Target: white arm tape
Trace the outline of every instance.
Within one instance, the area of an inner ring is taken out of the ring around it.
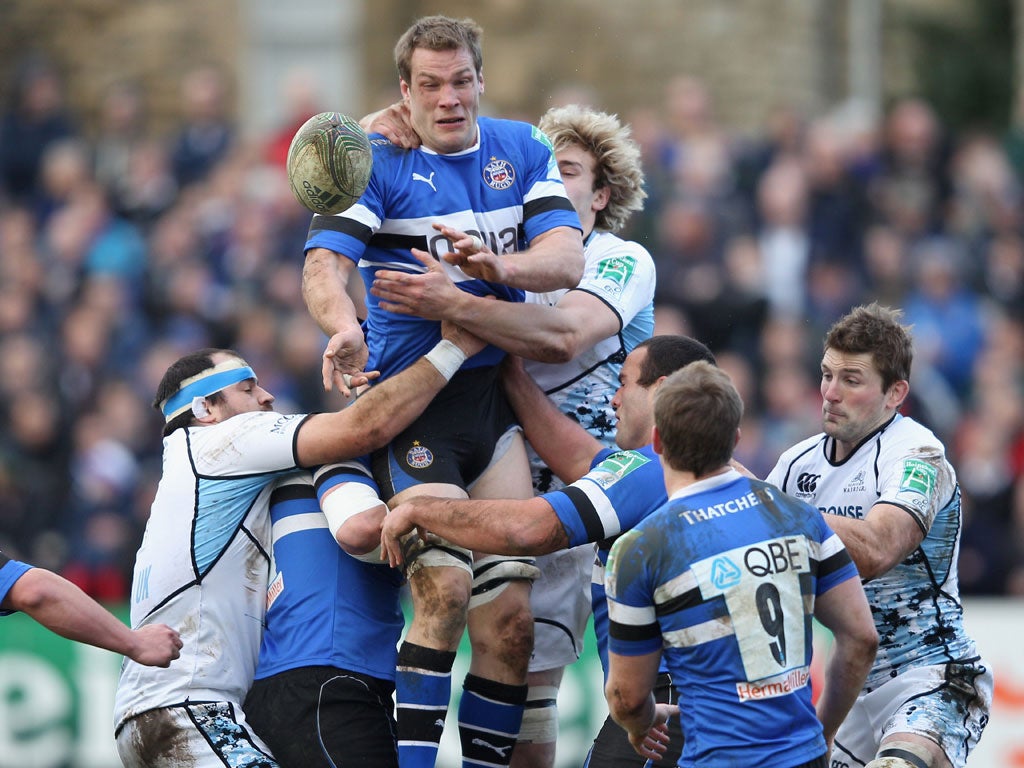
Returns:
[[[360,482],[346,482],[336,486],[321,499],[321,508],[327,520],[328,528],[337,541],[338,533],[346,521],[358,514],[385,505],[371,486]],[[375,564],[380,564],[380,545],[373,550],[361,555],[349,554],[356,559]]]
[[[443,339],[436,344],[424,357],[449,381],[466,359],[466,355],[459,347],[449,340]]]

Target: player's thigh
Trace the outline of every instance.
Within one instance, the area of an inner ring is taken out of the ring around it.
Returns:
[[[909,670],[871,692],[860,696],[836,736],[833,764],[844,759],[865,763],[873,759],[882,741],[898,740],[898,734],[914,734],[937,744],[954,768],[964,768],[970,753],[976,745],[988,720],[992,696],[992,674],[987,665],[980,661],[922,667]]]
[[[116,735],[116,745],[119,756],[125,768],[179,768],[184,765],[200,768],[223,768],[228,765],[238,768],[278,768],[278,763],[271,757],[270,750],[253,732],[240,708],[229,702],[201,702],[150,710],[126,722]]]
[[[464,499],[468,497],[467,492],[457,485],[445,483],[424,483],[406,489],[396,494],[388,503],[389,508],[394,508],[404,501],[417,496],[430,496],[454,499]]]
[[[472,485],[469,490],[470,497],[476,499],[527,499],[533,497],[533,488],[525,442],[521,431],[517,426],[508,430],[497,442],[492,460],[486,469]]]

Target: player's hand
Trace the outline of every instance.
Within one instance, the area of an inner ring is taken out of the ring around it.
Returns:
[[[435,222],[432,227],[445,236],[453,245],[455,251],[440,255],[446,262],[458,267],[466,274],[472,277],[492,282],[504,284],[508,282],[509,276],[507,264],[503,258],[489,249],[480,237]]]
[[[399,101],[383,109],[366,116],[359,121],[360,126],[368,133],[378,133],[384,136],[393,144],[406,149],[415,149],[421,145],[420,138],[412,126],[409,109],[404,102]]]
[[[646,731],[638,734],[629,733],[628,738],[635,751],[641,756],[652,761],[658,761],[665,755],[670,738],[668,732],[667,721],[670,716],[678,715],[678,706],[658,703],[656,707],[654,724]]]
[[[386,560],[391,567],[398,568],[404,565],[404,556],[400,540],[417,528],[411,520],[412,500],[401,503],[387,514],[382,521],[381,528],[380,556],[382,561]]]
[[[335,334],[330,338],[323,354],[322,377],[325,392],[335,388],[348,398],[355,389],[379,377],[379,371],[364,371],[368,358],[368,350],[361,330],[357,325]]]
[[[135,646],[128,655],[131,659],[140,664],[149,666],[168,667],[171,661],[179,658],[183,644],[177,631],[164,624],[151,624],[132,631]]]
[[[441,320],[451,316],[459,301],[467,297],[466,293],[457,287],[447,274],[443,265],[427,252],[413,248],[410,253],[426,268],[422,274],[383,269],[377,271],[370,292],[380,300],[379,307],[398,314],[415,315],[429,320]]]

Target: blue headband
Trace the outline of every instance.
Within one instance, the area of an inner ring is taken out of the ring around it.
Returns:
[[[238,382],[256,378],[255,374],[249,366],[231,368],[227,370],[220,369],[216,366],[208,371],[186,380],[188,383],[164,401],[161,409],[167,422],[171,420],[191,407],[193,402],[197,398],[204,398]]]

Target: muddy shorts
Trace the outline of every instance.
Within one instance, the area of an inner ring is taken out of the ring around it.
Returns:
[[[278,768],[278,764],[271,755],[269,748],[256,736],[247,722],[241,708],[230,702],[193,702],[147,711],[125,722],[116,734],[117,751],[125,768],[179,768],[185,765],[194,768]]]
[[[837,734],[831,760],[832,768],[862,766],[874,759],[882,739],[892,733],[912,733],[929,739],[939,744],[954,768],[965,768],[968,755],[977,743],[988,720],[991,705],[993,680],[991,670],[982,660],[973,660],[911,669],[868,693],[861,693]]]

